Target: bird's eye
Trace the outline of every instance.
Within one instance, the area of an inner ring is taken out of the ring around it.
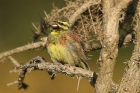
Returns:
[[[63,23],[59,22],[60,25],[65,25]]]
[[[62,22],[61,25],[64,25]]]

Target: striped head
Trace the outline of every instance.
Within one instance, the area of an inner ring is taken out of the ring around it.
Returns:
[[[68,19],[64,17],[61,17],[61,18],[54,21],[54,24],[52,24],[52,29],[55,31],[68,31],[70,27],[70,25]]]

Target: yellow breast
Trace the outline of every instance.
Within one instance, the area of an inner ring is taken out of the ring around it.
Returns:
[[[54,59],[63,61],[66,53],[64,53],[68,50],[64,49],[66,48],[59,44],[50,44],[48,47],[48,53],[50,54],[51,58],[56,58]]]
[[[74,65],[74,58],[69,51],[67,47],[59,44],[50,44],[48,47],[48,52],[53,62],[64,62],[62,63],[67,64]]]

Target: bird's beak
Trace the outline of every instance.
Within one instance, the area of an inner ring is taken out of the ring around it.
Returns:
[[[59,28],[57,21],[54,21],[53,25],[52,23],[52,28],[57,29]]]
[[[52,25],[53,28],[57,28],[59,26],[55,24]]]

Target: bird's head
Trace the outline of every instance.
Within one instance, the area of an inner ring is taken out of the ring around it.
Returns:
[[[64,17],[60,17],[62,18],[55,20],[53,24],[52,25],[52,29],[55,31],[68,31],[70,27],[70,25],[68,19]]]

